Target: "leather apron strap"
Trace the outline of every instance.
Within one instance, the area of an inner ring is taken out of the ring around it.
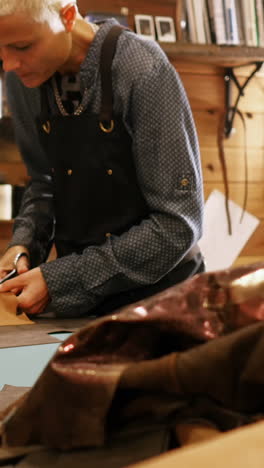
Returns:
[[[104,42],[102,46],[101,52],[100,65],[101,85],[102,89],[102,99],[100,115],[100,122],[104,124],[108,122],[108,127],[113,119],[113,97],[112,74],[112,64],[114,57],[116,49],[117,42],[120,35],[124,30],[124,28],[118,25],[112,27],[108,33]]]

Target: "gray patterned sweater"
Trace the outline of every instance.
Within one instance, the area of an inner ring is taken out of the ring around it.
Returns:
[[[126,30],[119,39],[113,65],[114,99],[114,110],[122,116],[124,124],[133,141],[133,156],[141,189],[150,209],[149,217],[119,236],[110,236],[101,246],[89,246],[81,255],[73,254],[45,263],[51,246],[54,232],[53,199],[49,166],[38,140],[35,121],[40,111],[40,100],[39,89],[25,88],[14,73],[7,74],[8,98],[15,125],[17,142],[32,181],[25,194],[20,212],[15,221],[13,235],[10,245],[22,244],[29,248],[32,266],[39,265],[47,283],[52,302],[52,308],[58,316],[78,316],[90,311],[109,295],[141,286],[155,283],[176,265],[201,235],[203,207],[203,191],[198,142],[190,107],[179,76],[157,43],[143,39]],[[108,20],[100,27],[81,67],[81,90],[87,87],[89,91],[89,104],[93,112],[99,112],[101,95],[98,65],[102,42],[115,20]],[[50,87],[50,98],[54,113],[58,111]]]

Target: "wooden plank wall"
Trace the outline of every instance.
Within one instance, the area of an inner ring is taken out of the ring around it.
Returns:
[[[197,65],[173,62],[179,72],[190,100],[199,136],[203,170],[205,199],[213,189],[217,189],[224,193],[223,177],[218,153],[217,136],[219,121],[224,110],[225,96],[224,77],[225,69],[204,65]],[[244,97],[240,99],[239,108],[245,118],[248,161],[248,195],[247,210],[261,220],[260,224],[244,248],[235,264],[251,263],[260,259],[264,261],[264,238],[263,234],[264,222],[264,99],[264,68],[253,79],[248,86]],[[245,187],[245,167],[244,162],[245,134],[242,122],[239,117],[236,117],[234,123],[235,132],[224,143],[229,183],[230,198],[242,207]],[[252,70],[253,67],[241,67],[234,70],[241,86]],[[237,88],[232,86],[232,105],[237,95]]]
[[[204,181],[205,199],[215,187],[224,193],[222,173],[218,157],[217,134],[219,119],[224,108],[225,97],[224,74],[223,68],[174,60],[173,64],[179,73],[189,97],[198,133],[200,143]],[[245,97],[241,99],[239,107],[246,119],[249,169],[249,181],[247,210],[261,220],[261,224],[250,239],[235,264],[249,263],[260,260],[264,260],[264,238],[263,234],[264,222],[264,85],[264,71],[260,71],[247,88]],[[134,25],[134,14],[145,14],[169,16],[175,17],[176,9],[175,0],[106,0],[101,0],[99,6],[96,0],[79,0],[79,7],[82,14],[88,11],[99,11],[119,13],[122,7],[127,7],[129,11],[129,24],[132,29]],[[240,205],[243,201],[244,185],[244,164],[243,160],[244,148],[244,133],[241,121],[236,117],[234,124],[235,132],[230,139],[225,140],[225,149],[229,181],[230,198]],[[18,160],[17,150],[14,145],[7,150],[1,147],[0,156],[0,169],[8,171],[8,166],[5,166],[7,159]],[[13,184],[25,177],[22,165],[13,165],[12,176],[9,167],[9,177]],[[242,67],[235,70],[241,84],[251,71],[251,67]],[[236,95],[236,89],[233,90],[233,99]]]

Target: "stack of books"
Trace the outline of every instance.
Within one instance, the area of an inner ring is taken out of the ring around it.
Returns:
[[[235,45],[243,45],[255,47],[264,47],[264,0],[183,0],[183,11],[184,19],[183,24],[186,24],[186,30],[185,39],[193,43],[204,44]]]

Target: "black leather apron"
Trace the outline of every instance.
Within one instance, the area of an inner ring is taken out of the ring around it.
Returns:
[[[132,141],[123,124],[121,117],[113,115],[112,73],[111,68],[118,38],[124,29],[119,26],[114,26],[107,35],[102,47],[100,66],[102,89],[102,99],[100,116],[91,112],[89,108],[80,115],[52,115],[50,111],[45,87],[42,88],[42,107],[38,127],[40,140],[50,162],[53,179],[54,193],[54,204],[56,224],[55,229],[55,244],[59,257],[75,252],[81,253],[85,247],[102,244],[112,234],[119,235],[148,216],[149,210],[138,184],[132,153]],[[151,294],[153,289],[156,292],[184,279],[194,273],[182,268],[193,257],[193,253],[179,266],[175,269],[176,277],[170,280],[172,272],[154,286],[141,288],[123,295],[114,296],[113,308],[128,303]]]

